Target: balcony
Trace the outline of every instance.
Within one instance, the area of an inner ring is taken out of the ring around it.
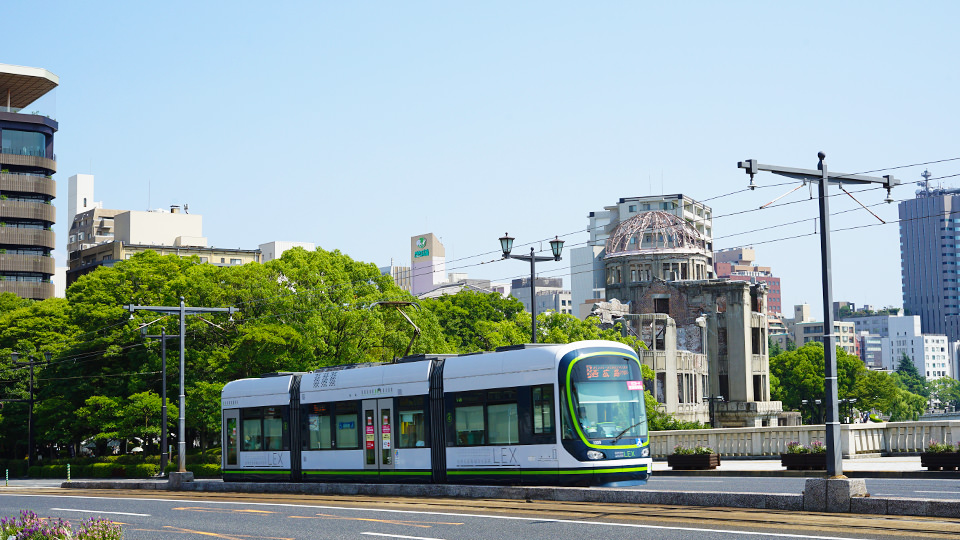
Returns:
[[[56,292],[53,283],[31,282],[5,281],[0,281],[0,293],[5,292],[11,292],[22,298],[42,300],[52,298]]]
[[[8,200],[0,200],[0,221],[7,219],[14,218],[45,221],[53,224],[56,220],[56,209],[53,205],[40,202],[31,202]]]
[[[20,155],[4,153],[0,153],[0,166],[8,165],[17,166],[36,167],[46,169],[52,173],[56,172],[56,160],[44,157],[25,155]]]
[[[23,272],[40,273],[52,276],[55,272],[55,262],[53,257],[48,257],[36,255],[10,254],[0,254],[0,273],[17,272]]]
[[[55,234],[53,231],[37,229],[25,229],[10,227],[0,227],[0,244],[7,245],[37,246],[55,249]]]
[[[51,178],[38,175],[11,173],[0,173],[0,192],[14,192],[33,193],[40,194],[52,197],[56,197],[56,181]]]

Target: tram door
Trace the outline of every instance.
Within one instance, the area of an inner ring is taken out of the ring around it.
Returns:
[[[362,400],[364,431],[364,469],[369,470],[393,470],[395,466],[394,460],[395,452],[395,445],[393,423],[392,399]]]
[[[239,442],[239,409],[223,410],[223,435],[222,448],[224,448],[223,459],[223,468],[237,468],[239,464],[238,462]]]

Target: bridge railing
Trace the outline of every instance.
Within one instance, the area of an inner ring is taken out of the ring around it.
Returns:
[[[786,451],[787,444],[796,441],[808,446],[815,441],[825,441],[825,428],[822,424],[801,426],[782,426],[751,428],[729,428],[694,430],[658,431],[650,432],[651,450],[654,457],[664,457],[672,453],[677,444],[684,447],[707,446],[724,456],[774,456]],[[860,454],[889,454],[899,452],[922,452],[933,442],[955,445],[960,441],[960,420],[872,423],[841,425],[842,457],[850,457]]]

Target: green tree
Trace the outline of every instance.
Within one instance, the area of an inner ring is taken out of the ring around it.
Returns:
[[[949,377],[942,377],[930,382],[931,394],[945,407],[949,406],[955,409],[960,406],[960,381]]]
[[[220,398],[224,384],[201,381],[197,381],[188,392],[189,398],[186,402],[187,408],[187,426],[198,431],[201,448],[201,454],[205,455],[210,441],[218,440],[221,427],[221,409]]]
[[[927,385],[925,377],[918,371],[912,359],[904,352],[899,361],[896,372],[901,387],[909,392],[920,395],[925,397],[929,397],[930,391]]]
[[[159,395],[150,391],[130,395],[123,405],[118,424],[118,435],[125,440],[136,438],[140,439],[144,452],[147,453],[149,448],[153,446],[153,442],[159,439],[161,432],[160,426],[161,422],[162,402]],[[178,417],[178,408],[168,401],[167,407],[168,411],[168,420]]]

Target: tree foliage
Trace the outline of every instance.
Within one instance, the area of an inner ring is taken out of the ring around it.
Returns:
[[[858,357],[849,354],[837,347],[838,399],[856,399],[856,408],[863,410],[876,410],[891,416],[891,420],[906,420],[914,418],[923,412],[926,402],[924,396],[913,393],[902,387],[902,380],[899,375],[868,370]],[[817,400],[824,401],[824,352],[822,343],[811,342],[793,351],[783,352],[770,360],[771,382],[771,393],[774,399],[782,401],[785,409],[800,410],[807,422],[819,421],[821,412],[813,403]]]

